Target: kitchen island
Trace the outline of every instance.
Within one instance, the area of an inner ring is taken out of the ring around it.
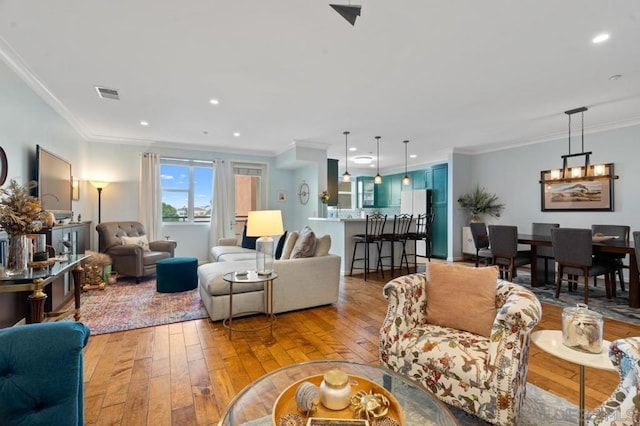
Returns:
[[[357,234],[364,234],[366,226],[366,218],[316,218],[312,217],[308,219],[309,225],[316,235],[330,234],[332,239],[330,253],[341,257],[341,273],[344,275],[349,275],[353,256],[354,244],[352,237]],[[410,268],[413,268],[415,248],[413,242],[409,241],[406,245],[406,250],[408,257]],[[395,243],[394,263],[396,268],[400,265],[400,261],[402,252],[400,243]],[[371,257],[370,262],[371,268],[375,269],[378,257],[377,251],[372,248],[370,252]],[[388,233],[393,233],[393,215],[387,221],[383,232]],[[389,256],[391,249],[390,244],[384,243],[382,256]],[[362,257],[362,250],[364,250],[364,245],[360,245],[358,249],[357,257]],[[355,266],[363,267],[364,261],[358,261]],[[355,273],[363,273],[362,269],[353,268]],[[415,217],[410,230],[413,233],[415,226]],[[385,265],[384,269],[389,270],[391,265]],[[384,262],[389,263],[389,259],[384,259]],[[406,269],[404,269],[402,274],[406,273]]]

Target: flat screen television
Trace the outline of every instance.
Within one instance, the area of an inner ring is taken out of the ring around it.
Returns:
[[[72,213],[72,168],[69,162],[46,150],[37,144],[36,157],[36,161],[37,185],[36,189],[37,195],[43,209],[55,213],[56,219],[60,218],[69,217]]]

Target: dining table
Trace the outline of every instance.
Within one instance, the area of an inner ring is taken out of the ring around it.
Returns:
[[[640,308],[640,284],[638,266],[635,250],[634,242],[615,238],[605,239],[598,238],[593,240],[593,249],[594,253],[606,253],[629,254],[629,281],[628,285],[629,301],[629,306],[633,308]],[[529,245],[531,248],[531,265],[537,265],[537,247],[542,246],[551,246],[551,235],[518,234],[518,244]],[[535,267],[531,267],[531,287],[538,287],[544,284],[538,282],[538,272]]]

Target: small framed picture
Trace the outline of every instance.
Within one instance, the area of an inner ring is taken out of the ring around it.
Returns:
[[[278,190],[280,191],[277,191],[277,200],[280,202],[285,202],[287,197],[286,191],[282,190]]]

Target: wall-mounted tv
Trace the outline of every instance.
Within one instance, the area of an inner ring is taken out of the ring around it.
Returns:
[[[36,156],[37,180],[37,196],[43,209],[54,213],[57,218],[70,216],[72,213],[72,168],[69,162],[46,150],[37,144]]]

